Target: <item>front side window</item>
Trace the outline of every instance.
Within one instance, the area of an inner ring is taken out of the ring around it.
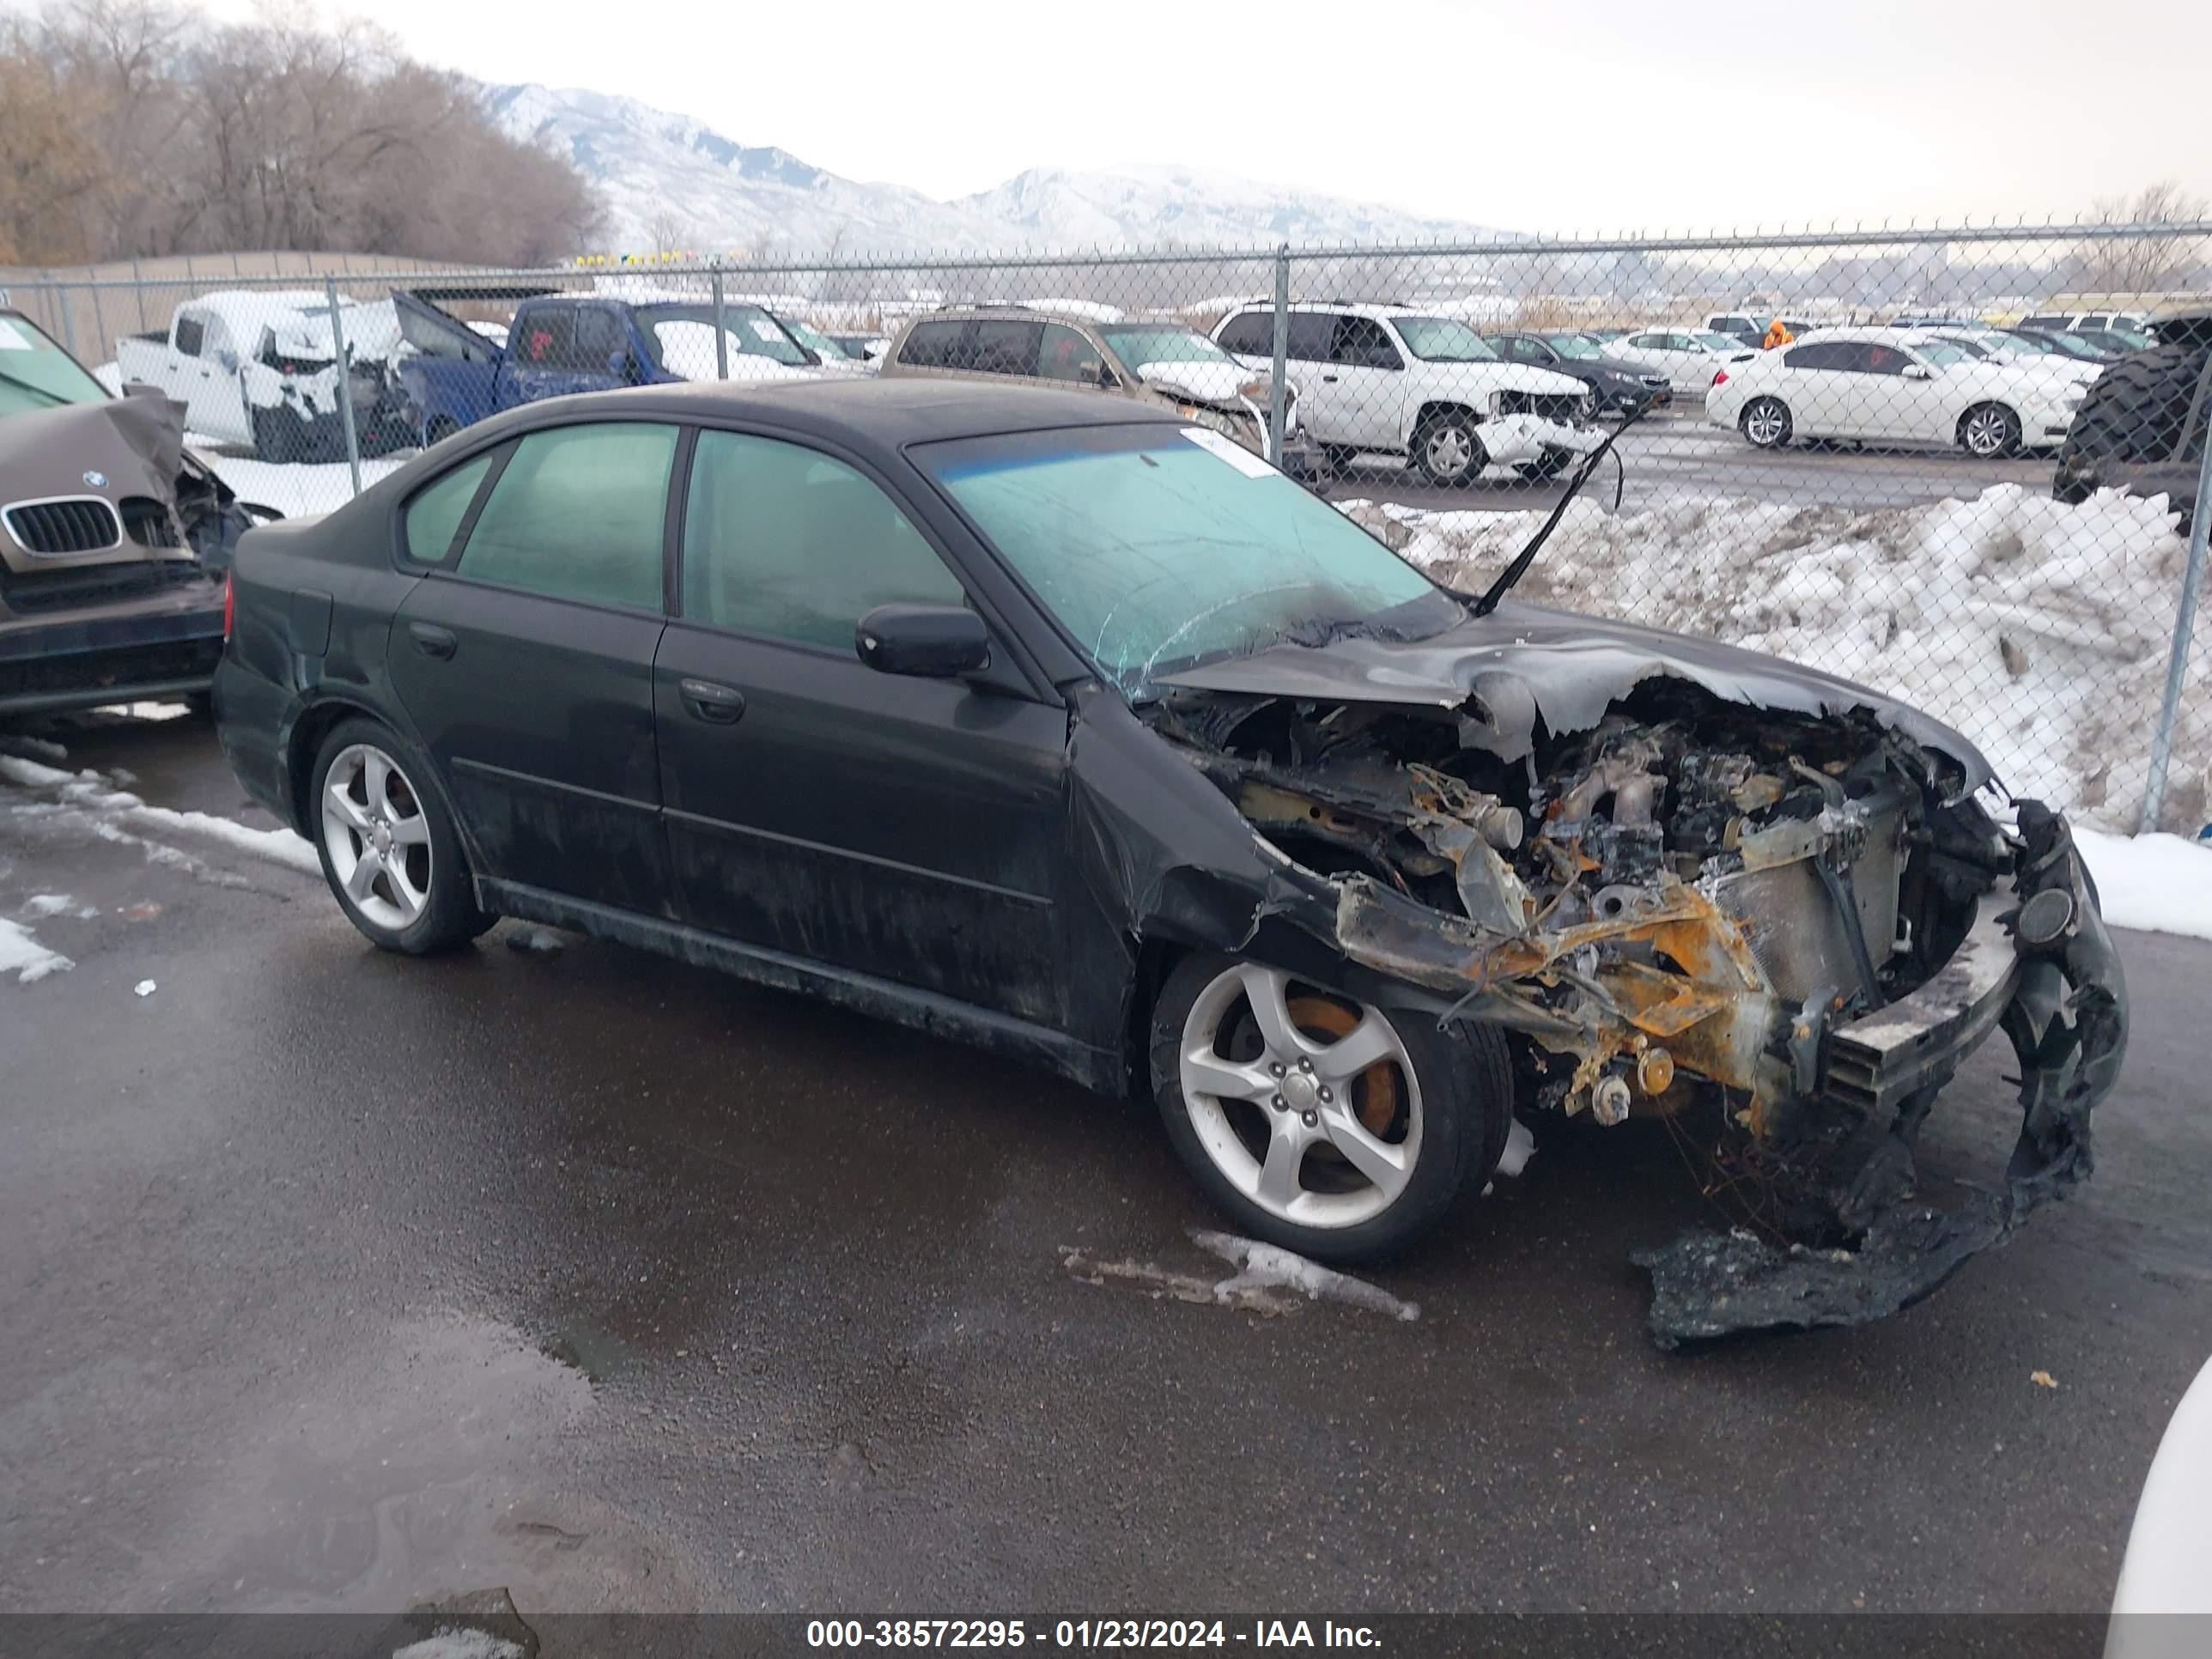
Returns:
[[[1103,672],[1132,695],[1141,695],[1156,677],[1207,659],[1245,653],[1285,640],[1312,642],[1347,632],[1401,639],[1427,637],[1462,621],[1465,608],[1335,509],[1214,434],[1196,428],[1151,424],[1037,431],[922,445],[911,453]]]
[[[1290,313],[1286,320],[1286,360],[1320,362],[1331,361],[1331,346],[1341,319],[1328,313]],[[1264,354],[1272,357],[1272,331]]]
[[[683,612],[686,618],[851,653],[859,619],[878,605],[896,603],[951,605],[964,603],[963,589],[927,542],[879,485],[844,463],[801,446],[749,434],[706,431],[695,450],[684,529]]]
[[[1001,375],[1027,377],[1036,374],[1043,325],[1033,322],[983,319],[975,324],[969,346],[969,360],[958,365],[971,371]]]
[[[462,550],[456,570],[465,577],[566,599],[656,611],[662,605],[664,529],[668,483],[677,440],[676,428],[655,424],[604,422],[535,431],[520,441],[488,498]]]
[[[716,368],[716,310],[712,305],[675,303],[638,307],[635,316],[658,368],[687,379],[712,379]],[[790,368],[806,365],[806,354],[769,312],[754,305],[726,305],[720,314],[725,356],[732,359],[747,356],[761,357]]]
[[[197,315],[184,313],[176,319],[174,331],[174,343],[177,350],[186,356],[199,356],[202,351],[205,328],[204,319]]]
[[[1079,331],[1062,325],[1048,323],[1043,327],[1036,373],[1043,379],[1095,386],[1099,384],[1105,362],[1097,348]]]
[[[460,526],[497,453],[492,450],[453,469],[416,494],[404,511],[405,555],[412,562],[427,564],[441,563],[449,554]]]

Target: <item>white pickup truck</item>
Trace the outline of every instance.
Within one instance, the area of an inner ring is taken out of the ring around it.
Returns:
[[[319,289],[210,292],[178,306],[168,331],[127,337],[118,342],[117,368],[121,383],[151,385],[186,405],[188,430],[208,440],[250,446],[259,458],[273,461],[335,460],[344,455],[338,397],[342,382],[332,338],[327,296]],[[355,408],[358,436],[365,453],[377,453],[383,423],[379,408],[389,382],[387,365],[399,338],[390,301],[365,305],[341,297],[341,319],[351,372],[346,381]]]

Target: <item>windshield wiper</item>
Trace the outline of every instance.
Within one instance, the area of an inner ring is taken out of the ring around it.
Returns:
[[[1572,501],[1623,434],[1643,417],[1647,410],[1640,409],[1630,414],[1586,459],[1541,527],[1484,593],[1473,603],[1473,614],[1478,617],[1489,615],[1531,567],[1539,551],[1555,530]]]
[[[52,406],[67,406],[77,401],[60,395],[51,390],[0,370],[0,382],[46,398]]]

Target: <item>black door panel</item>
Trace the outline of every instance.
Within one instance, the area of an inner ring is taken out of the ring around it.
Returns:
[[[417,583],[396,619],[390,664],[394,687],[433,755],[488,868],[479,872],[650,914],[667,915],[667,858],[658,820],[659,791],[651,670],[664,620],[434,576]]]
[[[1055,884],[1061,844],[1065,709],[943,681],[889,677],[833,653],[676,622],[662,639],[656,675],[662,787],[679,912],[691,924],[797,956],[879,975],[1032,1021],[1059,1025],[1065,1013]],[[700,683],[739,695],[742,720],[702,718],[696,695]]]

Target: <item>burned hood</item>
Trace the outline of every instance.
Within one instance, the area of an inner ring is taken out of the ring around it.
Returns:
[[[1533,753],[1537,720],[1555,735],[1595,727],[1610,706],[1648,678],[1669,678],[1690,683],[1729,702],[1820,717],[1865,709],[1887,727],[1958,763],[1968,792],[1990,781],[1991,769],[1975,746],[1959,732],[1901,702],[1832,675],[1723,643],[1506,599],[1488,617],[1472,617],[1444,633],[1412,642],[1352,636],[1315,647],[1287,643],[1160,678],[1160,685],[1257,696],[1465,708],[1474,722],[1465,741],[1512,762]]]

